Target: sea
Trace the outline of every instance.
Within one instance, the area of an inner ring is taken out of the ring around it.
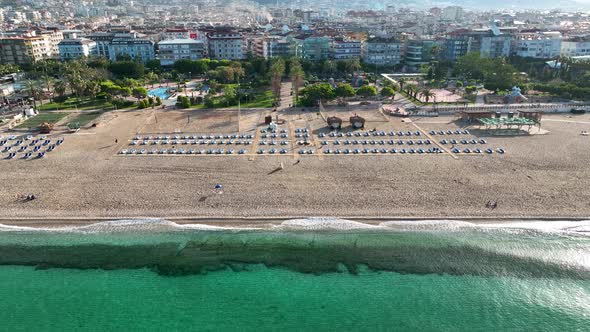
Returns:
[[[549,221],[503,222],[479,224],[450,220],[392,221],[374,225],[329,218],[312,218],[285,221],[270,228],[227,228],[198,225],[178,225],[173,222],[159,219],[110,221],[82,227],[55,229],[35,229],[0,225],[0,330],[8,331],[590,331],[590,221]]]

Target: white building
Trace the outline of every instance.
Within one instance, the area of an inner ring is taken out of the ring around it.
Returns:
[[[463,18],[464,12],[462,7],[456,6],[450,6],[442,9],[441,19],[452,21],[460,20]]]
[[[208,37],[209,56],[211,59],[222,60],[237,60],[244,59],[246,54],[245,50],[246,48],[246,43],[241,33],[236,32],[226,29],[218,29],[220,30],[208,34],[207,39]]]
[[[67,60],[76,59],[84,57],[88,57],[91,55],[97,55],[97,43],[89,39],[83,38],[79,39],[66,39],[61,41],[58,45],[59,51],[59,55],[61,60]]]
[[[164,40],[158,43],[159,51],[159,56],[161,65],[166,66],[174,64],[178,60],[184,59],[193,60],[197,60],[203,58],[205,55],[205,46],[203,41],[190,39],[174,39],[172,40]]]
[[[162,40],[170,40],[183,39],[187,39],[191,38],[191,34],[189,30],[182,28],[170,28],[161,33],[161,36]]]
[[[546,59],[557,57],[561,54],[561,33],[557,32],[542,32],[544,33],[522,34],[513,42],[514,54],[521,57],[526,57]]]
[[[590,55],[590,38],[573,38],[568,40],[562,40],[561,45],[561,56],[570,57]]]

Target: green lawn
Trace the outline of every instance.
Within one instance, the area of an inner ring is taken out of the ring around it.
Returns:
[[[113,109],[113,104],[103,99],[74,98],[72,97],[63,102],[53,102],[38,106],[38,110],[69,110],[74,109],[83,110],[106,109]]]
[[[247,102],[243,102],[240,104],[241,108],[271,108],[274,100],[274,97],[271,91],[265,89],[262,93],[257,93],[254,99]],[[231,105],[227,105],[224,101],[222,96],[213,98],[214,102],[213,108],[231,108],[229,107],[237,108],[238,104],[236,103]],[[199,109],[206,108],[204,104],[200,104],[191,106],[191,108]]]
[[[34,117],[30,118],[16,128],[34,128],[40,125],[45,122],[51,123],[55,123],[63,118],[68,115],[68,113],[58,112],[48,112],[42,113]]]
[[[81,126],[84,126],[89,123],[93,121],[100,116],[103,112],[96,111],[94,112],[90,112],[82,113],[78,114],[75,118],[70,121],[71,124],[77,123]]]

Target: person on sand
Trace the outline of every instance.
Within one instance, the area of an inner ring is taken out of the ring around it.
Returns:
[[[119,139],[115,138],[115,144],[118,144],[118,140]]]

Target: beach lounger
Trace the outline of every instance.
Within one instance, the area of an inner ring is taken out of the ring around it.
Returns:
[[[361,132],[356,132],[355,131],[354,136],[359,137],[363,136],[362,135]]]
[[[407,131],[406,134],[406,136],[412,136],[412,132],[411,131]]]
[[[452,144],[457,144],[457,141],[455,139],[451,139],[450,142]]]
[[[472,151],[475,153],[479,153],[477,154],[481,153],[481,150],[479,148],[477,148]]]
[[[424,150],[420,148],[420,149],[417,150],[418,155],[419,154],[423,154],[424,152]]]
[[[394,148],[390,150],[390,153],[395,154],[398,152],[397,149]]]
[[[371,144],[369,145],[375,145],[376,143],[376,141],[375,140],[371,140],[369,143]]]
[[[469,153],[472,151],[468,148],[466,148],[462,151],[465,153]]]
[[[181,149],[178,149],[177,154],[185,154],[186,152],[183,148],[179,148]]]
[[[414,143],[414,141],[412,140],[408,140],[407,143],[409,145],[413,145]]]
[[[359,154],[360,152],[361,151],[357,148],[353,150],[354,155],[355,154]]]
[[[261,149],[257,150],[257,153],[260,154],[264,154],[265,152],[265,150],[264,149]]]
[[[136,136],[135,135],[134,140],[136,140],[138,141],[142,139],[142,136],[138,136],[140,135]]]
[[[341,150],[340,149],[336,149],[335,151],[334,149],[334,154],[341,154]]]
[[[25,159],[29,159],[32,155],[32,153],[31,152],[27,152],[27,154],[26,152],[22,158]]]
[[[366,137],[370,136],[370,133],[369,132],[365,132],[364,131],[363,136]]]
[[[469,130],[463,130],[462,133],[466,135],[469,135],[470,134]]]
[[[17,136],[16,135],[12,135],[8,137],[8,140],[13,140],[17,139]]]
[[[404,145],[404,141],[402,140],[400,140],[396,143],[399,145]]]
[[[120,151],[119,154],[123,154],[124,155],[128,153],[128,150],[124,149]]]
[[[487,148],[485,151],[487,152],[485,153],[492,154],[493,152],[493,150],[491,148]]]
[[[377,142],[379,145],[384,145],[385,143],[385,141],[381,140]]]
[[[395,144],[395,141],[394,140],[390,140],[389,139],[388,144],[391,145]]]
[[[22,152],[26,150],[28,148],[25,146],[21,146],[18,151],[18,152]]]
[[[286,154],[287,152],[287,150],[285,149],[281,149],[280,152],[280,154]]]
[[[348,149],[344,149],[343,153],[344,151],[344,154],[349,154],[350,152],[350,150]]]
[[[364,148],[362,151],[362,153],[366,154],[367,153],[371,151],[367,148]]]
[[[47,148],[46,152],[50,152],[54,150],[55,149],[55,145],[51,145]]]
[[[159,152],[159,154],[167,154],[167,149],[160,149]]]
[[[268,150],[269,154],[275,154],[276,152],[277,151],[273,148],[274,149],[270,149],[269,152]]]
[[[199,155],[204,154],[205,154],[205,150],[204,149],[200,149],[198,150],[197,150],[196,154],[201,154]]]
[[[405,148],[402,148],[400,151],[400,153],[405,154],[407,152]]]
[[[16,155],[16,153],[11,153],[7,155],[6,159],[13,159]]]
[[[374,149],[373,148],[371,152],[374,153],[379,153],[379,149],[375,148]]]
[[[448,135],[452,135],[453,133],[453,131],[449,130],[447,130],[446,133]]]
[[[501,154],[504,154],[505,152],[506,151],[502,148],[497,148],[497,150],[496,151]]]
[[[322,152],[325,154],[330,154],[332,151],[329,149],[327,149]]]
[[[432,130],[428,133],[431,135],[436,135],[436,132],[433,130]]]
[[[32,140],[34,137],[35,136],[29,135],[28,134],[25,138],[25,140]]]
[[[38,152],[37,158],[41,158],[45,157],[45,153],[44,152],[40,152],[39,154]]]
[[[461,142],[461,144],[467,144],[468,142],[464,139],[462,139]]]
[[[460,135],[461,133],[461,131],[459,130],[455,130],[454,132],[456,135]]]
[[[480,139],[479,142],[481,144],[485,144],[488,142],[486,140],[482,139]]]
[[[22,142],[24,141],[20,140],[16,142],[15,143],[13,146],[19,146],[21,143],[22,145]]]
[[[421,145],[423,144],[423,141],[422,140],[418,140],[417,139],[416,144]]]
[[[417,151],[415,149],[411,148],[410,148],[408,152],[412,154],[413,154]]]
[[[147,153],[152,154],[157,154],[158,152],[159,151],[155,148],[153,148]]]
[[[421,136],[421,132],[420,131],[416,131],[415,134],[415,136]]]
[[[385,148],[383,148],[379,151],[381,151],[381,153],[386,153],[389,151]]]
[[[390,136],[395,136],[396,135],[394,131],[391,131],[387,134]]]
[[[171,154],[176,154],[177,152],[177,150],[175,149],[172,149],[168,150],[168,153]]]
[[[13,148],[10,146],[6,146],[8,147],[4,147],[2,151],[3,152],[7,152]]]
[[[143,154],[141,155],[146,154],[147,150],[146,152],[146,149],[143,149],[139,150],[137,154]]]
[[[445,132],[441,130],[437,133],[440,135],[445,135]]]
[[[333,143],[333,145],[340,145],[341,144],[339,140],[335,140]]]
[[[477,141],[474,139],[473,139],[469,141],[471,142],[469,143],[473,144],[477,144]]]
[[[451,152],[456,153],[460,153],[460,150],[457,148],[453,148],[451,151]]]

